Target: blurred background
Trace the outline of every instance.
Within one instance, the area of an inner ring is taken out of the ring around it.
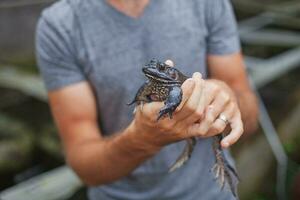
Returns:
[[[242,200],[300,199],[300,34],[300,0],[232,0],[238,21],[241,39],[250,77],[254,88],[258,93],[261,111],[260,128],[255,135],[240,141],[232,150],[237,163],[241,180],[239,191]],[[36,23],[42,9],[56,1],[54,0],[0,0],[0,7],[0,198],[6,200],[31,199],[29,200],[86,199],[85,188],[69,168],[65,166],[57,131],[53,123],[47,102],[46,93],[37,70],[34,53],[34,36]]]

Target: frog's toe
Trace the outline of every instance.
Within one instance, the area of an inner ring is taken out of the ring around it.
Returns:
[[[165,109],[164,110],[160,110],[158,117],[157,116],[157,121],[158,121],[168,113]]]
[[[169,118],[172,119],[173,117],[173,112],[168,112]]]
[[[225,184],[225,174],[224,170],[225,170],[222,166],[216,163],[211,170],[214,173],[215,177],[213,178],[217,179],[222,190],[224,188]]]
[[[133,111],[134,116],[135,115],[137,110],[137,107],[135,107]]]
[[[173,113],[175,110],[172,105],[172,107],[166,107],[165,105],[165,107],[161,109],[158,116],[157,121],[159,120],[164,116],[168,114],[168,115],[170,118],[171,120],[173,116]]]

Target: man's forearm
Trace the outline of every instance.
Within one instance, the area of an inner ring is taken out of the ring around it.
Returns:
[[[154,146],[150,146],[143,142],[138,136],[139,135],[131,124],[127,129],[122,132],[100,140],[87,142],[83,144],[80,144],[73,148],[68,150],[67,155],[67,161],[84,182],[89,185],[97,185],[110,183],[127,175],[147,159],[153,156],[160,149]]]
[[[242,119],[244,124],[244,131],[247,135],[248,134],[255,131],[257,127],[258,123],[257,124],[258,118],[258,108],[257,101],[256,97],[253,92],[249,91],[235,91],[236,96],[238,101],[239,107],[242,115]]]

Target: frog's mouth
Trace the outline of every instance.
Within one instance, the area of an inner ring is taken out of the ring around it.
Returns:
[[[144,67],[142,70],[146,77],[152,80],[159,82],[172,84],[175,83],[173,84],[181,83],[177,80],[174,80],[174,79],[168,76],[164,73],[159,72],[156,68]]]

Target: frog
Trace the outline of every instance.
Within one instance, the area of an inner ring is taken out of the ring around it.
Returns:
[[[164,102],[164,106],[160,110],[157,116],[157,121],[165,117],[172,119],[174,113],[182,100],[182,91],[181,86],[189,77],[185,75],[175,67],[171,66],[156,59],[153,59],[142,67],[142,71],[146,78],[147,78],[145,82],[138,90],[133,100],[128,105],[136,104],[136,106],[142,106],[146,103],[155,102]],[[212,147],[215,158],[215,164],[209,171],[214,173],[214,179],[218,181],[222,191],[226,184],[227,183],[233,195],[237,198],[237,183],[239,179],[237,172],[228,162],[221,147],[220,142],[224,136],[224,133],[213,137]],[[168,172],[171,173],[185,165],[191,157],[197,141],[196,137],[185,139],[186,144],[182,152],[173,164],[169,167]]]

